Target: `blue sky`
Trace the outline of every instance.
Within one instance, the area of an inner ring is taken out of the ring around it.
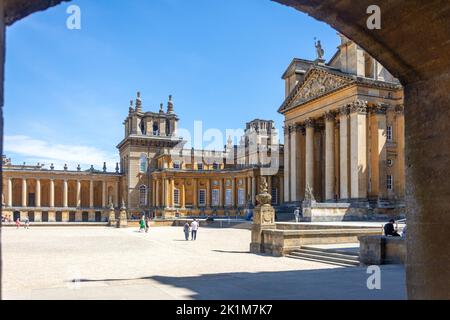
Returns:
[[[276,112],[284,97],[284,84],[281,78],[282,73],[294,57],[315,59],[314,37],[321,39],[327,60],[334,54],[339,40],[334,29],[291,8],[266,0],[78,0],[32,16],[11,26],[7,32],[7,41],[5,115],[5,154],[16,163],[55,163],[58,168],[67,162],[73,170],[78,162],[86,169],[92,164],[99,168],[105,160],[111,170],[118,159],[116,146],[123,138],[123,121],[127,115],[130,98],[134,98],[137,90],[141,91],[145,111],[157,111],[162,101],[166,106],[168,94],[173,94],[176,113],[180,116],[180,127],[192,131],[196,120],[202,120],[204,130],[214,128],[221,130],[244,128],[245,123],[255,118],[276,120],[276,126],[281,130],[283,117]],[[67,9],[73,3],[81,8],[81,30],[70,30],[66,28]]]

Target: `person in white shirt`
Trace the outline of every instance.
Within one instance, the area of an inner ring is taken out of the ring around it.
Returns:
[[[300,216],[300,212],[299,208],[296,208],[294,212],[294,214],[297,224],[299,221]]]
[[[191,240],[196,240],[197,233],[199,226],[199,224],[197,220],[195,218],[194,220],[191,224]]]

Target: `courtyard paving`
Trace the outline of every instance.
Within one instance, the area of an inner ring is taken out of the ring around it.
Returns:
[[[28,229],[2,228],[2,289],[3,299],[198,299],[202,300],[261,299],[405,299],[404,267],[400,266],[382,266],[382,290],[368,290],[366,283],[368,276],[364,267],[344,268],[310,261],[249,254],[250,230],[200,228],[197,241],[185,241],[182,228],[170,227],[152,228],[148,234],[137,232],[135,228],[115,229],[100,227],[36,227]]]

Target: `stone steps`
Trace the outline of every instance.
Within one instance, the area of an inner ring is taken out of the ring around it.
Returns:
[[[324,250],[306,249],[303,248],[292,251],[287,257],[312,261],[342,266],[347,267],[360,266],[359,257],[355,255],[347,254],[332,252]]]

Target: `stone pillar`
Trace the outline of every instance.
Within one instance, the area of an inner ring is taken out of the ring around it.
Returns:
[[[236,192],[236,182],[234,177],[230,180],[232,181],[232,185],[231,200],[231,205],[233,208],[236,207],[236,200],[235,202],[236,194],[235,196]]]
[[[109,208],[108,225],[112,227],[116,227],[117,223],[117,221],[115,215],[115,211],[113,206],[110,206]]]
[[[35,216],[34,218],[34,222],[42,222],[42,212],[40,211],[34,211]]]
[[[82,222],[82,211],[78,210],[77,210],[75,214],[75,221],[78,222]]]
[[[289,203],[290,199],[290,154],[289,133],[289,129],[288,127],[284,127],[284,201]]]
[[[305,122],[306,133],[305,160],[305,185],[307,186],[309,185],[314,190],[314,123],[312,119],[307,119]]]
[[[350,139],[351,147],[351,161],[350,165],[351,177],[351,198],[365,201],[367,198],[367,169],[368,171],[367,162],[367,137],[366,133],[367,127],[367,102],[358,100],[353,103],[351,109],[350,119],[351,135]]]
[[[265,242],[264,235],[264,230],[272,229],[276,229],[275,220],[275,211],[271,204],[271,196],[268,192],[268,188],[267,183],[263,177],[262,189],[261,194],[257,195],[258,205],[254,210],[253,221],[251,235],[250,252],[255,253],[262,253],[266,252]],[[282,253],[276,252],[276,249],[271,248],[269,253],[276,255],[282,255]]]
[[[185,181],[183,181],[185,180],[181,181],[180,192],[181,204],[180,202],[181,208],[185,208],[186,207],[185,194]]]
[[[290,197],[291,201],[298,201],[297,191],[298,177],[297,172],[298,174],[297,155],[297,126],[293,124],[290,128],[290,193],[291,191]],[[270,189],[269,192],[270,194]]]
[[[340,157],[340,199],[345,200],[349,199],[348,176],[349,161],[348,154],[348,120],[349,110],[348,105],[340,109],[340,124],[339,128],[340,132]]]
[[[65,179],[64,178],[63,185],[63,207],[66,208],[68,207],[68,181]]]
[[[335,197],[335,168],[334,159],[335,139],[334,135],[335,131],[335,114],[331,112],[327,112],[325,115],[325,201],[333,201]]]
[[[90,180],[89,189],[89,207],[92,208],[94,207],[94,181],[92,180]]]
[[[50,179],[50,184],[49,191],[50,195],[49,196],[50,200],[49,202],[50,208],[54,208],[55,206],[54,198],[55,200],[54,194],[55,190],[54,185],[54,180],[52,179]],[[51,222],[50,219],[50,211],[49,214],[49,222]],[[55,214],[54,211],[53,214]]]
[[[81,181],[79,180],[77,180],[76,193],[76,206],[77,208],[81,207]]]
[[[106,208],[107,204],[106,203],[106,197],[107,199],[106,190],[107,188],[106,181],[102,181],[102,208]]]
[[[155,202],[155,206],[158,207],[160,206],[160,194],[159,185],[159,181],[157,178],[155,182],[156,187],[154,193],[155,191],[155,198],[156,196]]]
[[[56,212],[54,211],[49,211],[48,214],[48,222],[56,222]]]
[[[375,129],[375,133],[372,137],[374,140],[374,152],[370,155],[373,157],[374,163],[372,170],[373,173],[372,178],[372,182],[377,184],[375,189],[378,190],[378,199],[384,199],[388,198],[386,180],[387,174],[386,170],[387,160],[387,151],[386,147],[387,137],[386,133],[387,129],[387,124],[386,113],[387,107],[379,105],[380,106],[375,106],[372,110],[375,114],[375,118],[376,124]],[[400,152],[403,153],[404,151]]]
[[[119,196],[120,186],[119,182],[120,181],[116,182],[116,186],[114,200],[114,207],[117,208],[119,207]]]
[[[38,208],[42,207],[41,206],[41,183],[40,179],[36,179],[36,193],[35,206]],[[36,217],[36,212],[35,215]]]
[[[395,180],[399,184],[395,183],[396,188],[394,193],[401,198],[405,197],[405,151],[405,132],[404,105],[397,105],[395,108],[395,120],[397,129],[396,133],[397,141],[396,139],[397,149],[397,153],[396,168],[397,176]]]
[[[66,222],[65,223],[69,222],[70,218],[69,220],[69,212],[67,211],[63,211],[62,214],[62,222]]]
[[[211,207],[211,184],[209,178],[206,183],[206,206],[207,208]]]
[[[22,207],[27,207],[27,179],[23,178],[22,181],[22,201],[21,203]]]
[[[7,185],[8,190],[7,191],[8,195],[7,193],[7,205],[8,207],[12,207],[12,179],[10,178],[8,178]]]
[[[119,216],[119,220],[117,224],[117,227],[120,228],[127,228],[128,225],[127,224],[128,221],[126,208],[124,203],[122,203],[122,207],[121,207]]]
[[[252,189],[251,188],[252,196],[252,205],[255,206],[256,204],[256,177],[252,177],[251,179]]]
[[[198,207],[198,196],[197,181],[196,179],[192,179],[193,187],[193,207],[196,208]]]

